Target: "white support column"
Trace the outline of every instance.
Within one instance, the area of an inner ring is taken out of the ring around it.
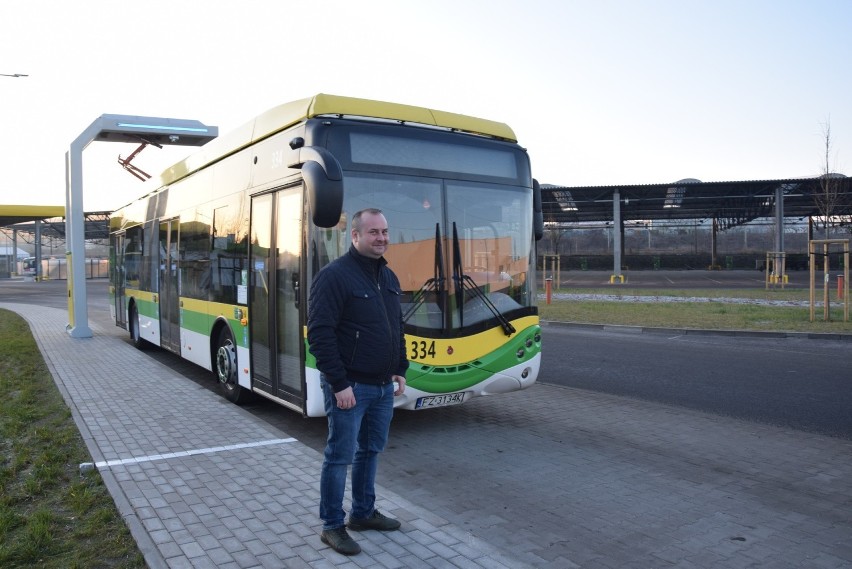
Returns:
[[[17,269],[18,265],[18,257],[17,234],[17,230],[12,227],[12,263],[10,272],[10,276],[16,276],[18,273]]]
[[[41,226],[42,220],[36,219],[34,222],[34,230],[35,234],[34,239],[35,275],[35,280],[40,282],[42,275],[42,257],[43,259],[41,244],[41,239],[42,235],[41,230]]]
[[[621,229],[620,193],[620,192],[615,190],[613,196],[613,260],[614,264],[613,273],[613,280],[617,279],[623,282],[622,269],[622,252]]]
[[[88,323],[87,292],[84,268],[85,250],[85,221],[83,203],[82,152],[91,140],[90,132],[92,125],[72,143],[70,150],[66,155],[67,180],[66,199],[66,237],[67,243],[66,264],[69,302],[69,322],[66,329],[71,336],[77,338],[87,338],[93,335]],[[84,136],[88,138],[83,142]]]
[[[781,283],[787,277],[783,272],[785,264],[782,261],[785,253],[784,244],[784,199],[782,187],[779,185],[775,191],[775,228],[776,232],[775,239],[775,250],[776,254],[775,263],[775,269],[776,275]]]

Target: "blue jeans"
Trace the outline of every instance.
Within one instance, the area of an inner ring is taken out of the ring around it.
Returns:
[[[393,410],[394,388],[392,383],[381,386],[359,383],[352,383],[356,402],[352,409],[338,409],[332,388],[323,379],[322,384],[325,410],[328,421],[328,436],[321,473],[320,488],[320,515],[324,530],[345,526],[343,503],[348,466],[352,464],[352,505],[350,517],[360,519],[370,517],[375,509],[375,479],[379,455],[386,446]]]

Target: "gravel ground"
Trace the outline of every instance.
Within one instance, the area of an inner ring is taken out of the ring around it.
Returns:
[[[755,299],[720,297],[715,298],[701,297],[662,296],[626,295],[597,294],[552,293],[552,299],[559,300],[594,301],[632,302],[643,303],[676,303],[680,302],[699,303],[703,302],[710,303],[746,304],[787,307],[806,307],[810,305],[809,301]],[[814,306],[823,306],[822,301],[817,301]],[[546,297],[541,293],[538,298],[543,301]]]

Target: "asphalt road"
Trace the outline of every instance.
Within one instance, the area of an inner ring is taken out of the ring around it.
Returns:
[[[772,338],[690,334],[639,334],[616,328],[594,329],[555,325],[546,325],[542,367],[539,382],[641,399],[852,440],[852,342],[798,338]],[[656,287],[671,281],[678,288],[707,287],[711,281],[722,287],[755,286],[755,279],[761,279],[759,271],[640,271],[632,278]],[[0,300],[67,308],[67,286],[65,281],[30,282],[0,280]],[[250,408],[272,423],[284,421],[280,428],[306,437],[319,449],[324,441],[324,421],[285,420],[277,406],[261,400]],[[87,281],[90,319],[109,319],[108,283],[103,279]],[[148,353],[200,384],[213,388],[209,373],[162,350],[152,350]],[[606,276],[599,272],[572,272],[586,283],[596,282]],[[801,277],[790,286],[802,286]]]
[[[0,301],[16,303],[33,304],[50,307],[68,309],[68,285],[66,280],[48,280],[37,282],[32,280],[10,279],[0,279]],[[107,279],[94,279],[86,281],[88,305],[90,317],[103,317],[108,314],[109,309],[108,288],[109,284]]]
[[[664,334],[635,333],[613,327],[605,330],[591,330],[554,324],[545,327],[546,346],[539,381],[663,403],[741,419],[852,439],[852,342],[801,338],[777,338],[668,333]]]

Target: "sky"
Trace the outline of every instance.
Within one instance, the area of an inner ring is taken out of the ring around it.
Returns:
[[[417,0],[244,0],[238,3],[189,0],[106,1],[4,0],[0,6],[0,74],[28,74],[19,78],[0,76],[0,204],[65,205],[65,155],[72,141],[103,113],[200,120],[226,134],[276,105],[322,93],[397,102],[481,117],[509,124],[530,154],[534,177],[542,183],[570,186],[664,183],[692,177],[703,181],[756,180],[818,176],[826,169],[826,128],[830,128],[829,170],[852,175],[852,45],[850,0]],[[112,211],[140,196],[146,188],[116,162],[134,151],[136,145],[93,143],[83,152],[84,210]],[[132,163],[153,176],[195,150],[187,147],[146,148]]]

